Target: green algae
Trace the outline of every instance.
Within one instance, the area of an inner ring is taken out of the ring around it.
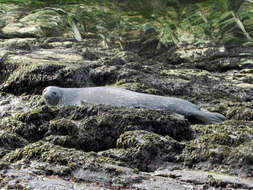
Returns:
[[[6,127],[11,129],[12,133],[19,135],[30,142],[35,142],[39,140],[47,141],[60,146],[86,151],[99,151],[111,148],[115,148],[117,139],[122,133],[129,130],[144,129],[161,134],[165,134],[179,140],[190,138],[191,134],[188,127],[188,123],[180,118],[170,116],[169,113],[157,111],[153,111],[142,109],[116,108],[108,106],[93,106],[66,106],[64,109],[60,107],[50,108],[48,106],[44,106],[22,113],[17,114],[14,118],[9,120]]]
[[[170,69],[172,70],[166,70],[162,71],[161,75],[162,74],[166,74],[168,76],[178,76],[185,75],[187,72],[187,78],[197,78],[195,79],[202,78],[210,78],[214,80],[218,80],[219,78],[207,71],[204,70],[200,71],[192,69],[178,69],[174,70]]]
[[[182,153],[178,158],[180,160],[184,160],[190,167],[200,165],[206,162],[211,164],[210,166],[216,168],[215,164],[216,165],[227,170],[223,164],[226,163],[232,167],[239,168],[250,158],[249,153],[251,150],[248,145],[249,141],[253,134],[253,131],[251,127],[252,123],[253,122],[229,120],[231,121],[226,121],[222,124],[217,124],[206,126],[201,126],[201,128],[195,128],[195,139],[187,143]],[[243,150],[240,154],[238,150]],[[236,159],[240,157],[240,160]]]

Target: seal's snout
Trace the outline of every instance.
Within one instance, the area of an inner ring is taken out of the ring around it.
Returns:
[[[43,98],[47,100],[51,98],[50,97],[48,94],[43,94]]]
[[[47,104],[50,104],[50,98],[51,100],[50,95],[51,94],[48,94],[46,89],[44,89],[42,95],[43,100],[44,99]]]

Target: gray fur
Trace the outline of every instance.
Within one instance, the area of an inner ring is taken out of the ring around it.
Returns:
[[[42,95],[47,104],[52,105],[72,105],[86,103],[111,105],[118,106],[131,107],[129,108],[140,107],[147,108],[157,110],[165,110],[183,115],[187,118],[194,119],[206,124],[214,123],[224,121],[226,118],[222,114],[201,110],[200,107],[186,100],[178,98],[153,95],[135,92],[128,90],[118,88],[108,87],[101,87],[79,88],[63,88],[51,86],[45,88]]]

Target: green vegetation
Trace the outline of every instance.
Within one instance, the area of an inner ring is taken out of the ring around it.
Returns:
[[[49,7],[53,8],[57,7],[63,9],[63,13],[67,14],[68,22],[72,27],[76,28],[76,24],[80,24],[82,31],[96,32],[100,33],[104,38],[113,37],[119,40],[127,32],[132,31],[136,31],[135,35],[141,36],[145,39],[157,40],[163,44],[173,43],[178,45],[186,39],[191,43],[197,39],[217,41],[223,41],[226,45],[252,43],[253,31],[253,11],[252,13],[253,3],[251,0],[220,0],[216,1],[208,0],[203,1],[195,0],[185,1],[187,0],[143,0],[139,1],[131,0],[126,1],[112,0],[82,0],[46,0],[0,0],[0,3],[19,3],[30,7],[34,9]],[[77,30],[76,36],[79,35]]]
[[[18,4],[22,4],[26,6],[28,6],[34,8],[40,8],[48,6],[56,6],[70,4],[82,2],[84,1],[78,0],[0,0],[0,3],[5,3]]]

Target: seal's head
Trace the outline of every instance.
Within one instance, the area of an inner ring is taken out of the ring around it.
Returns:
[[[48,86],[50,87],[46,87],[43,91],[42,96],[46,103],[50,105],[57,105],[62,97],[62,93],[60,88],[52,86]]]

